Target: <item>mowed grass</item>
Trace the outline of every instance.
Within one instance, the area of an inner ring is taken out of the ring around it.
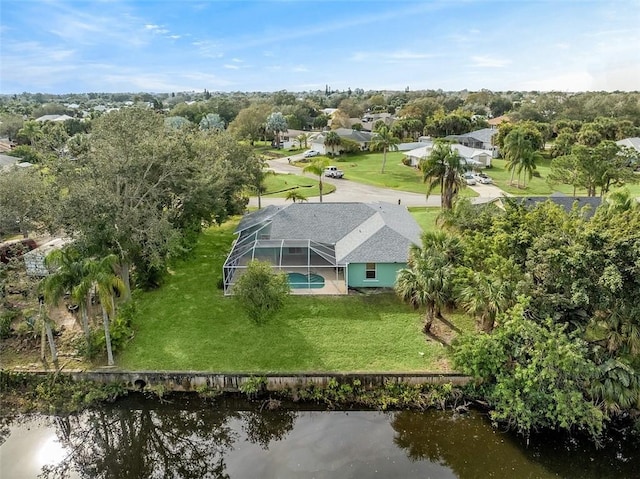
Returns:
[[[423,231],[435,231],[441,228],[437,224],[437,220],[443,210],[439,207],[408,207],[409,211]]]
[[[266,176],[265,183],[268,190],[262,195],[272,198],[284,198],[290,190],[295,190],[307,197],[314,197],[319,196],[319,189],[318,180],[304,176],[292,174],[275,174]],[[337,187],[329,183],[323,182],[323,195],[333,193]]]
[[[209,228],[202,236],[192,258],[175,265],[171,275],[160,289],[136,296],[137,308],[134,320],[135,336],[117,357],[117,364],[124,369],[227,371],[259,373],[271,372],[324,371],[447,371],[446,350],[438,343],[427,341],[421,331],[422,315],[399,301],[392,292],[375,294],[326,297],[291,296],[286,307],[273,319],[261,326],[250,322],[233,298],[224,296],[216,285],[222,274],[222,266],[232,241],[235,222],[230,222],[220,227]],[[450,315],[464,329],[472,328],[471,320],[463,315]]]
[[[510,186],[511,172],[507,171],[505,165],[505,160],[495,159],[492,162],[493,167],[485,172],[493,179],[494,184],[509,194],[519,196],[547,196],[557,192],[567,195],[573,195],[574,191],[573,186],[559,183],[551,184],[547,180],[551,167],[551,160],[545,159],[536,164],[536,170],[540,176],[535,176],[530,179],[526,178],[526,187],[522,188],[517,188],[517,173],[514,178],[514,184]],[[640,184],[630,184],[626,186],[633,196],[640,196]],[[581,188],[577,188],[575,192],[576,196],[587,196],[586,189]]]
[[[426,193],[427,187],[423,182],[421,173],[418,169],[402,164],[403,152],[388,152],[384,173],[381,173],[383,153],[365,153],[328,160],[343,170],[345,179],[375,186],[422,194]],[[479,195],[468,188],[463,188],[460,194],[464,197],[472,197]],[[440,194],[439,187],[431,192],[435,195]],[[301,162],[298,166],[304,166]]]

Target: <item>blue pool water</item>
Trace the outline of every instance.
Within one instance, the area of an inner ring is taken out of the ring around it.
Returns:
[[[299,273],[288,273],[288,280],[290,285],[292,289],[313,288],[311,289],[322,288],[324,285],[324,279],[321,275],[313,274],[307,275]]]

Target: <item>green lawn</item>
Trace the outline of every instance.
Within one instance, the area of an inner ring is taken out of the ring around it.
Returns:
[[[265,182],[267,188],[267,192],[263,194],[263,197],[280,198],[284,198],[291,189],[296,189],[306,197],[314,197],[319,196],[318,180],[304,176],[292,174],[276,174],[267,176]],[[333,193],[336,188],[333,184],[323,183],[323,195]]]
[[[138,306],[134,321],[135,337],[117,357],[117,364],[124,369],[242,371],[255,373],[297,371],[442,371],[447,369],[446,352],[441,345],[426,340],[421,331],[421,315],[399,301],[393,293],[328,297],[293,296],[279,316],[259,327],[248,320],[232,298],[225,298],[216,286],[227,253],[231,244],[234,221],[221,227],[211,228],[204,232],[192,258],[174,266],[170,278],[160,289],[138,295],[135,300]],[[473,327],[471,318],[460,315],[450,315],[459,326],[468,329]]]
[[[508,193],[517,196],[548,196],[555,192],[560,192],[567,195],[573,195],[573,187],[569,185],[559,184],[549,185],[547,178],[550,171],[550,166],[551,160],[546,159],[536,164],[536,170],[540,175],[540,177],[533,177],[530,181],[527,177],[526,184],[526,188],[519,188],[509,185],[511,174],[505,167],[505,160],[495,159],[492,162],[493,167],[486,172],[493,180],[494,184]],[[640,196],[640,184],[626,185],[633,196]],[[586,190],[580,188],[576,190],[576,196],[586,196]],[[513,182],[517,183],[517,174]]]
[[[409,207],[408,209],[416,221],[424,231],[432,231],[440,229],[437,224],[437,219],[440,214],[442,210],[440,207]]]
[[[388,152],[385,173],[381,173],[383,153],[365,153],[328,160],[345,172],[345,178],[354,181],[375,186],[422,194],[426,193],[426,186],[422,181],[420,170],[401,164],[405,154],[399,152]],[[460,195],[464,197],[472,197],[479,195],[469,188],[463,188]],[[435,195],[440,193],[439,187],[431,193]],[[305,165],[301,163],[299,167]]]

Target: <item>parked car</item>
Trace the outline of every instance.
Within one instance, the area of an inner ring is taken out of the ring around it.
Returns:
[[[466,184],[471,186],[476,185],[476,180],[474,176],[471,172],[466,172],[465,174],[464,172],[464,177]]]
[[[492,179],[484,173],[477,173],[475,176],[475,180],[480,183],[483,184],[492,184]]]
[[[319,154],[321,153],[315,150],[308,150],[304,152],[303,155],[304,158],[308,158],[317,156],[321,155]]]
[[[328,177],[337,178],[341,178],[344,176],[344,172],[336,167],[337,166],[329,166],[324,169],[324,176]]]

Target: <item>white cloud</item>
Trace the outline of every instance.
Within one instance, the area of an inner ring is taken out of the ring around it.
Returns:
[[[293,72],[308,72],[310,71],[306,66],[302,65],[296,65],[298,66],[294,66],[292,69]]]
[[[240,69],[240,67],[236,65],[232,64],[223,64],[224,68],[229,69],[236,70]]]

